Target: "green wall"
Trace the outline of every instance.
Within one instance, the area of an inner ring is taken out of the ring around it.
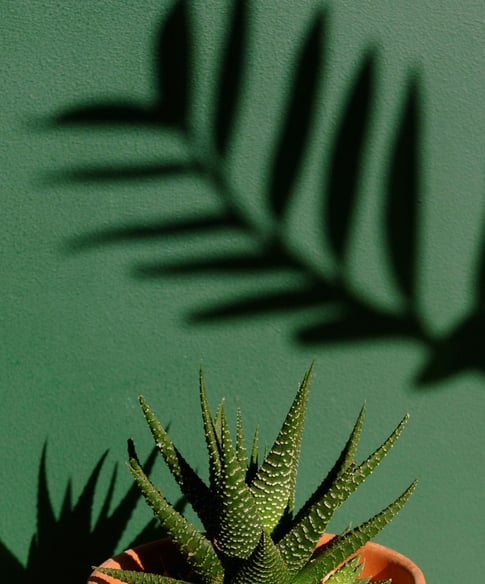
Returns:
[[[96,489],[93,514],[98,514],[115,464],[120,465],[113,496],[115,505],[132,483],[124,467],[126,437],[133,436],[148,455],[150,445],[135,399],[141,391],[149,398],[191,462],[204,469],[197,401],[198,368],[202,362],[213,401],[225,394],[230,407],[240,402],[249,428],[261,421],[263,443],[270,442],[308,364],[317,360],[298,485],[300,501],[308,495],[340,450],[364,399],[369,409],[360,455],[365,456],[386,436],[407,410],[412,416],[408,429],[388,461],[338,517],[334,530],[366,518],[394,498],[417,476],[421,482],[408,507],[377,539],[419,562],[430,582],[480,581],[483,537],[485,361],[482,356],[483,240],[484,35],[482,2],[470,2],[457,10],[455,2],[250,1],[227,41],[232,2],[189,2],[188,18],[169,2],[2,1],[2,154],[0,436],[2,446],[0,482],[0,555],[10,577],[25,578],[28,549],[40,515],[42,538],[66,540],[70,517],[58,518],[69,480],[75,503],[101,455],[109,449]],[[37,510],[39,466],[45,443],[47,483],[55,517],[49,519],[45,500]],[[136,510],[115,549],[128,545],[150,518],[142,507]],[[190,38],[190,52],[184,62],[184,40]],[[166,48],[157,59],[160,35]]]

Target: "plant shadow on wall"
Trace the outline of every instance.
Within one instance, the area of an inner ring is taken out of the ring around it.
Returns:
[[[0,541],[0,557],[3,575],[11,582],[17,584],[30,584],[49,574],[49,582],[62,584],[66,583],[66,574],[70,574],[70,584],[84,584],[90,572],[91,566],[118,552],[117,546],[140,497],[140,493],[135,484],[129,488],[113,509],[114,490],[117,477],[117,466],[115,466],[98,515],[93,523],[93,508],[101,472],[107,456],[107,451],[97,462],[77,501],[73,503],[71,485],[68,481],[59,515],[56,517],[48,487],[46,457],[47,449],[44,445],[39,468],[37,495],[37,522],[36,531],[31,540],[27,561],[25,566],[14,556],[2,541]],[[152,518],[127,547],[160,537],[160,525]],[[146,463],[150,471],[155,460],[156,450],[153,450]],[[182,499],[176,503],[178,510],[182,510],[184,503]]]
[[[321,319],[310,326],[304,324],[293,334],[298,343],[317,346],[381,339],[409,339],[426,346],[426,362],[416,381],[418,386],[428,385],[460,372],[485,369],[480,341],[485,330],[483,276],[478,274],[476,309],[450,334],[437,338],[428,331],[418,302],[418,237],[420,186],[420,140],[421,120],[420,81],[417,75],[409,73],[403,106],[389,147],[390,157],[385,180],[381,227],[386,243],[389,268],[401,298],[400,306],[394,310],[358,293],[349,268],[350,248],[356,221],[360,177],[363,169],[371,117],[376,95],[376,50],[369,50],[362,60],[342,107],[331,149],[326,154],[328,169],[322,187],[321,229],[337,269],[330,275],[319,269],[288,241],[288,219],[299,180],[324,76],[327,13],[318,11],[296,55],[287,103],[268,168],[265,208],[271,211],[270,227],[260,228],[244,212],[226,163],[235,131],[246,65],[249,2],[235,0],[214,92],[213,117],[202,147],[191,125],[193,102],[193,39],[188,1],[176,1],[161,28],[156,63],[159,97],[150,109],[133,103],[114,101],[75,107],[56,116],[56,126],[146,126],[178,130],[187,148],[183,160],[143,166],[127,165],[71,169],[57,173],[57,179],[85,182],[119,181],[158,177],[162,183],[169,175],[198,177],[204,186],[208,181],[221,200],[223,210],[152,224],[144,222],[81,235],[70,240],[68,247],[71,253],[109,244],[205,233],[208,237],[222,231],[230,235],[246,234],[252,242],[251,252],[206,257],[184,262],[137,266],[134,272],[137,278],[154,279],[180,274],[260,274],[260,291],[252,296],[229,298],[227,302],[193,312],[188,319],[194,324],[266,315],[276,311],[286,315],[303,308],[321,309]],[[294,288],[265,288],[264,276],[283,270],[298,276]]]

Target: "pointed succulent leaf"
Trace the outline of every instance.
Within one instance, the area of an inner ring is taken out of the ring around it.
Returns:
[[[241,412],[239,407],[237,410],[237,428],[236,445],[236,449],[237,457],[242,468],[247,469],[249,465],[248,455],[244,435]]]
[[[332,471],[333,471],[336,477],[341,475],[346,471],[353,466],[365,418],[366,405],[364,404],[361,409],[358,416],[348,440]]]
[[[246,478],[246,483],[250,484],[256,475],[258,469],[259,447],[259,428],[257,427],[255,431],[252,444],[251,451]]]
[[[312,505],[298,523],[291,528],[278,544],[279,551],[292,572],[295,573],[303,567],[309,560],[321,535],[325,532],[329,523],[335,512],[354,490],[351,480],[353,475],[348,470],[347,473],[336,479],[329,490],[317,501]]]
[[[223,399],[222,399],[219,404],[214,417],[213,424],[216,436],[216,437],[220,443],[221,440],[222,432],[222,424],[223,408],[225,400]]]
[[[263,531],[259,543],[250,557],[242,566],[231,581],[231,584],[285,584],[289,583],[289,573],[286,565],[280,555],[270,536]]]
[[[343,452],[343,458],[345,471],[338,470],[332,484],[325,488],[326,478],[316,492],[320,498],[312,497],[314,503],[310,506],[304,504],[305,513],[298,514],[292,527],[279,543],[279,550],[286,562],[294,572],[300,569],[309,559],[321,535],[325,532],[330,521],[336,511],[342,504],[372,472],[383,459],[395,443],[405,426],[410,416],[405,416],[384,443],[378,448],[360,465],[356,467],[351,463],[349,454],[354,455],[363,420],[364,410],[361,410],[353,431],[346,447]]]
[[[160,490],[154,486],[146,475],[138,461],[133,445],[130,444],[130,453],[129,468],[147,503],[161,524],[170,540],[174,543],[188,564],[204,583],[217,582],[222,578],[223,569],[219,559],[209,540],[202,534],[188,521],[170,505]]]
[[[255,497],[265,530],[271,533],[278,524],[286,509],[292,510],[293,506],[295,483],[305,416],[311,378],[313,370],[313,365],[307,372],[287,415],[273,446],[267,454],[259,470],[251,484],[251,489]]]
[[[218,545],[225,555],[231,557],[248,558],[258,543],[262,529],[262,525],[255,500],[246,482],[246,469],[240,465],[233,445],[225,415],[222,410],[221,421],[222,425],[221,444],[221,479],[217,496],[219,503],[219,515],[218,519],[219,529],[217,540]]]
[[[191,584],[185,581],[148,572],[129,570],[124,570],[115,568],[93,567],[96,571],[121,581],[127,584]]]
[[[319,486],[299,511],[294,520],[294,524],[298,523],[304,515],[306,515],[311,506],[321,499],[335,482],[337,478],[343,475],[350,467],[355,465],[355,458],[357,449],[361,434],[365,416],[365,403],[360,411],[348,440],[339,457],[332,468]]]
[[[203,422],[206,443],[208,451],[209,457],[210,491],[216,490],[219,479],[221,470],[220,450],[214,424],[208,403],[202,369],[199,374],[199,380],[200,400]]]
[[[415,480],[404,493],[382,511],[361,525],[331,540],[316,557],[297,573],[292,582],[296,584],[305,584],[309,582],[317,582],[344,562],[370,540],[376,536],[401,510],[413,492],[416,486]]]
[[[359,563],[359,558],[354,558],[347,562],[331,575],[327,582],[330,584],[368,584],[370,581],[370,577],[359,577],[362,571],[363,565]]]
[[[396,442],[407,423],[409,419],[409,414],[406,414],[394,430],[384,442],[381,446],[376,449],[367,459],[353,470],[354,480],[358,481],[358,485],[369,476],[385,457]]]
[[[408,415],[403,419],[386,441],[360,464],[354,461],[363,423],[365,407],[360,412],[349,439],[330,472],[293,520],[293,510],[296,473],[312,370],[310,366],[277,437],[258,470],[258,434],[256,430],[250,455],[246,448],[241,413],[237,411],[236,441],[233,443],[222,401],[214,418],[209,409],[202,372],[200,376],[200,397],[205,434],[210,463],[210,488],[203,483],[177,450],[142,397],[141,402],[146,419],[160,451],[182,490],[200,489],[202,496],[210,498],[209,507],[216,527],[204,536],[175,509],[149,479],[138,461],[133,444],[129,443],[130,458],[129,467],[142,494],[160,522],[162,527],[184,558],[198,584],[315,584],[322,580],[331,584],[366,584],[368,579],[359,578],[361,571],[358,561],[353,559],[363,545],[372,538],[400,511],[415,488],[415,483],[385,509],[358,527],[345,531],[314,553],[314,548],[336,510],[375,469],[395,443],[407,421]],[[185,584],[183,580],[167,579],[163,576],[148,575],[143,577],[126,572],[129,584]]]
[[[116,484],[117,470],[117,466],[114,467],[109,488],[103,503],[94,527],[91,527],[91,534],[90,539],[94,548],[100,551],[100,557],[107,557],[111,556],[120,535],[124,530],[130,519],[135,506],[141,495],[135,483],[126,491],[124,495],[118,502],[114,508],[112,502]],[[143,465],[146,474],[149,475],[152,469],[158,453],[154,447]],[[151,534],[156,522],[153,518],[145,527],[141,532],[136,535],[135,540],[141,537],[146,533],[147,535]],[[131,541],[129,547],[133,547],[134,543]],[[101,553],[104,548],[106,553]],[[176,504],[181,505],[180,501]]]
[[[328,584],[369,584],[370,578],[359,577],[362,571],[363,565],[360,561],[360,557],[355,557],[348,561],[334,572],[325,582]]]
[[[213,499],[207,486],[197,474],[190,466],[176,448],[143,396],[139,396],[139,400],[143,413],[158,449],[164,459],[167,466],[177,482],[183,494],[191,505],[201,520],[206,530],[210,533],[215,513],[213,507]]]

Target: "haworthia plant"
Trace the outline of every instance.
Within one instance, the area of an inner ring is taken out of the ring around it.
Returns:
[[[185,561],[187,567],[175,577],[116,569],[97,568],[102,572],[130,584],[179,584],[188,581],[195,584],[317,584],[322,581],[332,584],[365,584],[369,580],[360,576],[362,564],[357,554],[360,548],[382,530],[403,507],[415,488],[415,481],[399,497],[380,512],[360,525],[337,536],[316,550],[317,543],[326,530],[335,512],[379,464],[398,439],[408,419],[407,414],[386,440],[359,465],[354,460],[364,421],[365,407],[360,411],[351,434],[336,463],[307,502],[295,514],[294,507],[295,485],[305,415],[313,366],[307,372],[272,447],[258,464],[258,436],[256,432],[251,449],[246,447],[240,410],[237,411],[236,437],[233,441],[222,401],[214,416],[210,410],[202,373],[200,377],[200,399],[205,437],[209,460],[209,484],[201,479],[180,453],[143,397],[139,398],[142,410],[158,449],[186,499],[197,513],[203,526],[202,532],[194,526],[169,503],[160,489],[151,482],[139,462],[133,443],[129,442],[129,468],[147,503]]]

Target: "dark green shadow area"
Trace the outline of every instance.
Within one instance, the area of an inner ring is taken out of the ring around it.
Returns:
[[[482,301],[467,319],[446,337],[433,338],[420,311],[417,286],[420,254],[418,243],[420,201],[422,197],[422,165],[421,142],[423,121],[422,82],[416,71],[407,71],[404,97],[390,143],[380,227],[385,243],[389,270],[401,300],[400,308],[389,311],[354,288],[349,270],[350,245],[355,232],[361,177],[369,146],[369,137],[377,99],[379,50],[370,45],[357,64],[342,103],[329,151],[324,154],[328,169],[320,191],[320,229],[334,260],[336,272],[328,276],[288,242],[287,225],[310,144],[310,135],[325,88],[330,20],[328,11],[316,8],[299,45],[295,47],[292,69],[288,72],[289,90],[269,161],[263,193],[271,221],[264,228],[249,219],[225,162],[235,136],[245,83],[252,3],[236,0],[231,3],[231,13],[218,63],[212,103],[206,109],[213,113],[203,147],[197,142],[191,124],[190,112],[194,103],[193,81],[196,64],[195,23],[188,0],[177,0],[161,24],[153,65],[159,95],[151,107],[113,100],[67,108],[51,121],[56,128],[86,127],[92,132],[101,127],[148,127],[179,132],[188,148],[182,159],[174,161],[169,152],[162,153],[159,164],[131,164],[76,168],[53,172],[51,180],[96,184],[159,179],[161,185],[168,178],[189,176],[211,186],[220,201],[220,210],[185,214],[175,219],[114,225],[106,229],[75,235],[63,244],[63,251],[71,255],[110,245],[127,245],[131,242],[159,241],[162,253],[164,242],[175,236],[183,247],[183,236],[243,235],[253,243],[247,251],[230,252],[221,245],[219,254],[204,254],[175,262],[137,263],[130,272],[139,281],[189,277],[262,276],[260,290],[218,301],[212,306],[194,307],[186,317],[190,325],[223,324],[243,318],[265,319],[275,314],[292,316],[287,333],[299,344],[325,350],[329,345],[391,339],[411,340],[426,348],[425,365],[416,380],[416,387],[425,388],[445,378],[472,369],[485,373],[481,344],[484,330]],[[293,288],[265,284],[264,277],[284,271],[299,281]],[[294,312],[312,307],[312,324],[295,324]],[[477,280],[477,296],[483,298],[483,267]]]
[[[84,584],[91,570],[91,565],[96,565],[120,551],[117,547],[123,533],[141,496],[135,484],[114,504],[113,498],[117,475],[117,466],[115,465],[97,517],[93,517],[94,499],[99,497],[99,481],[108,453],[104,453],[97,462],[77,501],[73,501],[70,481],[67,483],[60,512],[56,515],[49,490],[47,462],[47,446],[45,445],[40,459],[37,489],[37,507],[36,530],[31,539],[27,562],[24,566],[0,540],[0,559],[4,581],[19,584],[30,584],[48,576],[50,582]],[[128,547],[162,537],[163,533],[155,520],[151,520],[131,542]],[[156,451],[154,450],[145,463],[145,471],[150,472],[155,461]],[[184,503],[181,499],[176,505],[179,510],[183,509]]]

